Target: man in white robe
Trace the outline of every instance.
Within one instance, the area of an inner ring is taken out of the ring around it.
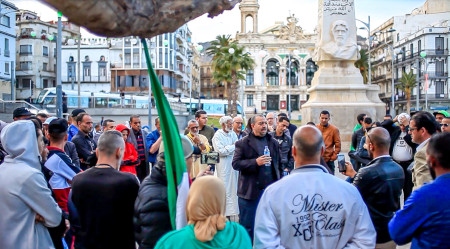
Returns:
[[[238,172],[231,167],[235,149],[235,143],[238,139],[235,132],[232,131],[233,119],[229,116],[225,116],[219,119],[219,122],[222,128],[216,132],[212,139],[213,147],[215,151],[219,153],[220,157],[220,162],[216,166],[216,172],[218,177],[223,180],[226,188],[226,207],[225,216],[232,221],[237,221],[239,212],[237,192],[238,180]]]

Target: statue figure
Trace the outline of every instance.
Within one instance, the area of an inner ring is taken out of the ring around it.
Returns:
[[[357,44],[350,39],[348,39],[349,33],[348,25],[346,21],[342,20],[336,20],[331,24],[330,34],[333,39],[321,47],[322,52],[326,55],[327,59],[336,59],[349,60],[356,59],[357,48]]]
[[[298,20],[293,14],[287,18],[287,25],[281,27],[280,32],[279,38],[294,41],[297,39],[305,39],[302,28],[301,27],[296,25],[298,21]]]

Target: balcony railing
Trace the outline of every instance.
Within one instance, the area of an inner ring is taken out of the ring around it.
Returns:
[[[19,55],[32,55],[32,51],[21,51],[20,50]]]
[[[447,78],[448,76],[448,72],[427,72],[428,76],[428,78]],[[422,77],[425,73],[426,72],[421,71],[421,72],[420,76]]]
[[[374,77],[373,76],[373,80],[376,81],[381,80],[385,80],[386,79],[386,75],[382,75]]]

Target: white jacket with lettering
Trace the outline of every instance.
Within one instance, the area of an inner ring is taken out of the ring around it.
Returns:
[[[326,169],[319,165],[307,165],[293,170],[289,176],[285,177],[269,186],[265,191],[260,201],[256,212],[254,244],[255,249],[266,248],[310,248],[319,249],[364,248],[374,248],[376,241],[376,233],[366,206],[359,192],[353,185],[327,173]]]
[[[51,195],[51,192],[41,171],[40,158],[34,124],[28,120],[15,121],[4,128],[1,133],[1,141],[8,155],[0,166],[0,248],[9,249],[17,248],[24,249],[45,249],[54,248],[50,235],[46,227],[55,227],[60,224],[61,218],[61,210]],[[44,219],[46,223],[35,222],[36,214],[40,214]]]

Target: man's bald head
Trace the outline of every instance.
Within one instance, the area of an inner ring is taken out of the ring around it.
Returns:
[[[318,165],[320,162],[320,157],[322,153],[324,145],[322,135],[319,129],[314,126],[306,125],[297,129],[293,137],[293,146],[295,151],[296,151],[294,156],[296,161],[300,160],[301,161],[307,161],[314,160]]]
[[[389,133],[385,128],[379,127],[375,127],[370,130],[368,134],[368,142],[373,144],[377,149],[386,151],[385,150],[389,151],[391,139]]]

